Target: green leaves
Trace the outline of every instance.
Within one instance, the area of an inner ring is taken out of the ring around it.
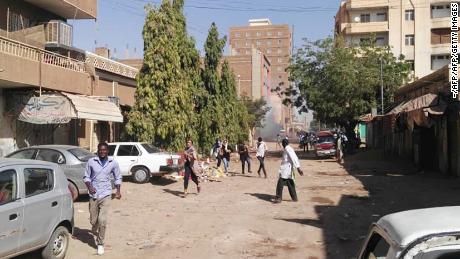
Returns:
[[[349,127],[357,122],[359,116],[370,112],[380,101],[380,58],[385,66],[383,70],[385,101],[386,107],[391,102],[396,88],[401,85],[407,80],[409,66],[400,60],[395,58],[388,47],[376,46],[372,40],[362,45],[349,47],[342,38],[328,38],[313,42],[305,41],[305,45],[294,54],[292,65],[287,69],[290,73],[290,80],[296,83],[297,89],[287,89],[284,93],[285,97],[302,111],[315,110],[317,119],[327,123],[336,123],[344,127]]]

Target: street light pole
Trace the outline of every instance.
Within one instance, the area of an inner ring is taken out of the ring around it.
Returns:
[[[380,67],[381,83],[381,115],[385,114],[384,113],[384,102],[383,85],[383,58],[380,58]]]
[[[238,79],[238,97],[242,96],[241,95],[241,84],[240,83],[241,79],[240,81],[241,76],[239,74],[237,75]]]

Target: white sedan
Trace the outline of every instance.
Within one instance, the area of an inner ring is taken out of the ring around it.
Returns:
[[[151,176],[159,176],[175,172],[179,172],[182,168],[179,163],[180,155],[170,153],[162,152],[157,148],[148,143],[138,142],[117,142],[115,143],[109,143],[109,156],[119,163],[121,174],[124,176],[132,176],[134,181],[137,183],[145,183],[149,181]]]

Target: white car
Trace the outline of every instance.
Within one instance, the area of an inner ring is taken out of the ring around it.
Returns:
[[[115,143],[109,143],[109,156],[119,163],[121,174],[124,176],[132,176],[134,181],[137,183],[145,183],[149,181],[151,176],[161,176],[175,172],[179,172],[182,168],[179,163],[180,155],[171,153],[161,152],[159,149],[148,143],[138,142],[117,142]]]
[[[377,223],[373,224],[364,245],[361,250],[358,259],[456,259],[460,258],[460,206],[454,207],[440,207],[405,211],[384,216]]]

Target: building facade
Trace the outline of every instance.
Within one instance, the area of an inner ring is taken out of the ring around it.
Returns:
[[[81,0],[77,1],[59,0],[2,0],[0,4],[0,157],[18,148],[38,144],[74,144],[93,150],[99,141],[114,141],[119,139],[123,133],[123,114],[133,105],[138,69],[112,60],[108,57],[79,49],[73,45],[73,28],[66,20],[71,19],[95,19],[97,15],[97,0]]]
[[[248,26],[240,26],[230,27],[229,32],[229,40],[230,56],[237,56],[251,55],[253,48],[260,50],[268,59],[271,65],[271,82],[270,89],[275,89],[279,87],[282,91],[290,85],[289,80],[289,75],[285,68],[289,67],[292,50],[292,34],[288,24],[279,25],[271,24],[270,19],[255,19],[249,21]],[[276,121],[283,129],[289,129],[291,122],[291,109],[282,105],[281,99],[273,97],[272,112],[276,114]]]
[[[241,55],[224,57],[229,62],[230,69],[234,72],[237,85],[237,90],[238,96],[245,96],[251,99],[269,98],[270,94],[271,69],[269,60],[260,50],[252,49],[250,55]]]
[[[335,34],[343,37],[349,45],[358,44],[362,41],[369,40],[373,35],[377,45],[389,45],[396,57],[404,55],[406,61],[412,64],[412,68],[415,78],[420,78],[437,70],[450,63],[450,2],[443,0],[347,0],[342,2],[335,18]]]

